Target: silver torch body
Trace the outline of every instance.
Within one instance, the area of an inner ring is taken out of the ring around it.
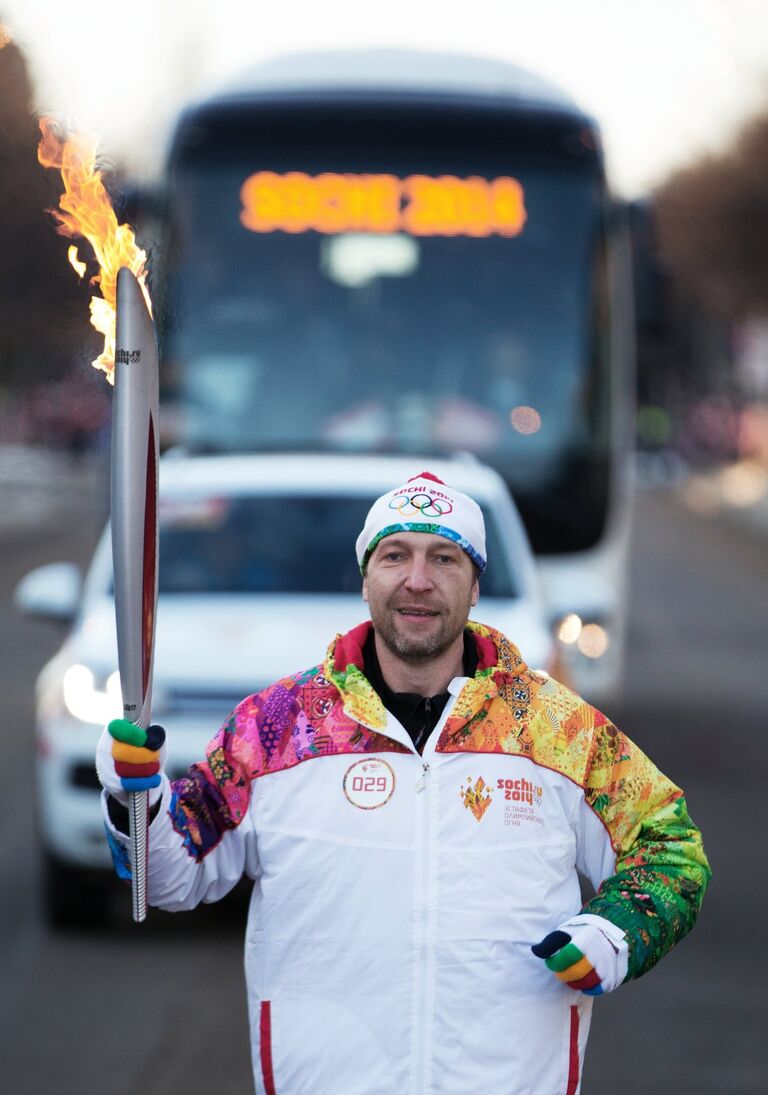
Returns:
[[[124,718],[145,729],[150,723],[158,570],[158,526],[157,522],[159,389],[157,344],[154,325],[138,280],[127,267],[118,270],[111,469],[111,525],[118,659]],[[129,794],[130,849],[132,872],[132,911],[135,922],[145,920],[147,909],[148,843],[148,791]]]

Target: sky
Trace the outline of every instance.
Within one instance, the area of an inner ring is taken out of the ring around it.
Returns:
[[[105,155],[141,177],[157,172],[168,133],[179,107],[253,63],[276,54],[324,48],[392,46],[470,53],[510,61],[535,71],[562,87],[602,125],[614,189],[629,197],[640,196],[674,169],[728,143],[744,119],[768,103],[768,3],[764,0],[527,0],[475,0],[470,4],[451,5],[442,0],[294,0],[284,4],[251,0],[135,0],[120,5],[111,0],[0,0],[0,16],[28,57],[37,92],[36,108],[66,117],[73,126],[97,133]]]

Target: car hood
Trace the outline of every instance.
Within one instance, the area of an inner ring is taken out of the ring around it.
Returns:
[[[333,637],[354,627],[367,618],[367,607],[358,595],[289,596],[276,594],[247,597],[216,595],[196,596],[178,595],[161,597],[158,607],[154,678],[156,691],[166,686],[214,686],[245,695],[275,680],[321,662]],[[552,643],[538,615],[526,603],[490,599],[479,607],[476,618],[504,632],[516,643],[532,666],[546,665]],[[88,665],[96,675],[105,677],[118,666],[113,601],[105,599],[95,604],[67,643],[67,659]]]

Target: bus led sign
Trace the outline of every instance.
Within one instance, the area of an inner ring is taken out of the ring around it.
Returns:
[[[295,234],[313,231],[324,234],[359,233],[405,233],[417,236],[516,236],[522,231],[526,218],[523,188],[516,179],[509,177],[493,178],[413,175],[403,178],[387,174],[347,174],[325,173],[313,176],[302,172],[277,173],[263,170],[248,177],[241,187],[242,209],[240,219],[245,228],[260,233],[280,231]]]

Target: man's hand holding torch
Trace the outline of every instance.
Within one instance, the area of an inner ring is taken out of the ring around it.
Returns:
[[[111,721],[102,735],[97,748],[97,770],[104,789],[124,807],[128,807],[130,794],[148,793],[147,805],[151,809],[160,798],[161,777],[166,754],[164,729],[158,725],[151,725],[145,730],[136,724],[125,719],[116,719]]]

